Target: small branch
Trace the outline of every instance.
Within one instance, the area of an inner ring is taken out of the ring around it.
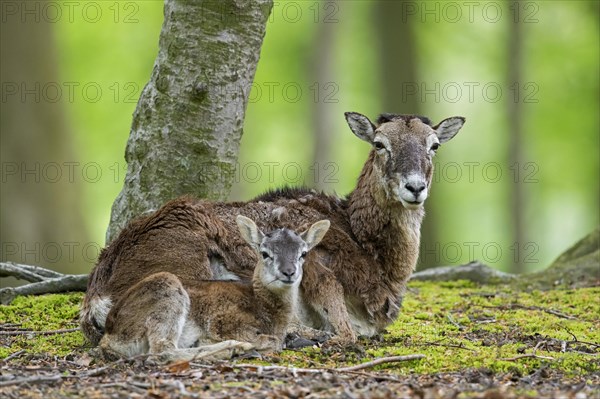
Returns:
[[[544,341],[539,341],[536,345],[533,350],[533,354],[536,354],[536,352],[541,346],[546,344],[548,342]]]
[[[10,276],[25,280],[32,282],[38,282],[50,278],[56,278],[64,276],[64,274],[48,269],[36,266],[14,263],[16,262],[0,262],[0,277],[8,277]]]
[[[0,289],[0,303],[6,305],[10,304],[15,297],[21,295],[36,295],[52,293],[57,293],[71,291],[86,291],[89,275],[85,274],[79,275],[62,275],[62,277],[50,278],[43,281],[36,282],[18,287],[12,287]]]
[[[447,317],[450,323],[457,327],[459,330],[463,330],[464,328],[464,326],[463,326],[456,321],[455,320],[450,312],[449,314],[448,312]]]
[[[531,353],[527,354],[525,354],[516,356],[511,358],[501,358],[498,360],[507,361],[515,361],[519,359],[526,358],[532,358],[550,360],[554,360],[554,358],[546,356],[542,356]]]
[[[3,358],[2,362],[6,363],[11,360],[15,358],[20,356],[22,354],[26,352],[26,350],[22,349],[24,350],[20,350],[10,355],[4,359]]]
[[[569,344],[579,344],[588,345],[596,348],[600,348],[600,344],[586,341],[581,341],[578,340],[574,341],[568,341]]]
[[[541,310],[545,312],[556,316],[562,318],[573,320],[577,319],[576,317],[551,309],[540,308],[537,310]]]
[[[333,371],[342,372],[362,370],[363,369],[373,367],[381,364],[392,363],[414,360],[425,358],[425,355],[419,354],[412,354],[414,355],[399,356],[385,357],[357,365],[348,367],[340,368],[333,369]]]
[[[15,278],[32,282],[37,282],[42,281],[46,278],[40,275],[18,267],[18,265],[7,263],[0,263],[0,277],[15,277]]]
[[[81,328],[73,328],[69,329],[62,329],[56,330],[40,331],[30,330],[8,331],[0,331],[0,335],[6,336],[29,335],[50,335],[67,333],[79,331]]]
[[[589,342],[585,341],[579,341],[576,335],[572,333],[573,332],[566,327],[567,326],[562,326],[563,329],[569,334],[573,337],[573,341],[569,341],[566,343],[576,343],[588,345],[598,348],[600,348],[600,344],[596,343]]]
[[[122,358],[115,361],[105,366],[77,374],[76,378],[86,378],[91,377],[98,376],[102,374],[106,371],[115,367],[116,366],[125,362],[125,359]],[[140,357],[146,358],[149,356],[147,355],[141,355]],[[130,359],[127,360],[131,360],[139,357],[134,357]]]
[[[37,376],[17,379],[5,381],[0,381],[0,387],[4,387],[13,385],[26,384],[33,384],[46,383],[57,382],[62,381],[62,375],[52,375],[50,376]]]
[[[572,331],[568,328],[565,326],[561,326],[566,332],[572,336],[574,341],[577,341],[578,339],[576,335],[572,333]]]
[[[568,352],[572,353],[576,353],[582,355],[597,357],[600,354],[596,353],[590,353],[582,351],[575,350],[571,350]]]
[[[535,306],[527,306],[515,303],[514,304],[495,306],[482,306],[480,307],[487,308],[505,310],[523,309],[524,310],[535,310],[545,312],[561,318],[572,320],[576,320],[577,317],[570,315],[551,309]]]
[[[300,368],[281,366],[269,365],[271,366],[263,366],[248,364],[237,364],[231,365],[231,367],[248,368],[262,370],[283,370],[291,372],[292,374],[301,373],[312,373],[335,372],[352,372],[376,366],[381,364],[392,363],[414,360],[425,358],[425,355],[419,354],[414,354],[412,355],[401,356],[383,357],[371,361],[357,365],[339,368]]]
[[[434,342],[424,342],[422,343],[416,343],[413,345],[418,346],[436,346],[445,347],[456,348],[476,352],[476,350],[461,345],[451,344],[445,344]]]

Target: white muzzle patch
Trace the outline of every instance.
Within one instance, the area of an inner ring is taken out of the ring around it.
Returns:
[[[397,198],[406,209],[416,209],[422,206],[428,196],[428,190],[427,183],[423,176],[416,174],[410,174],[409,176],[400,176],[398,185],[394,190]]]

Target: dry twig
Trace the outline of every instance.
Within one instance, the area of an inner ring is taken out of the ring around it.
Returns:
[[[498,360],[507,361],[515,361],[524,358],[532,358],[550,360],[555,360],[554,358],[546,356],[543,356],[537,355],[533,353],[528,353],[530,354],[524,354],[509,358],[501,358]]]
[[[67,333],[79,331],[80,329],[78,326],[77,328],[63,329],[55,330],[41,331],[29,330],[7,331],[0,331],[0,335],[14,336],[19,335],[50,335]]]
[[[23,349],[11,354],[12,355],[7,356],[6,358],[1,360],[2,362],[6,363],[11,360],[15,358],[20,356],[22,354],[26,352],[27,351]]]
[[[0,387],[4,387],[13,385],[26,384],[36,384],[43,383],[56,382],[61,381],[63,377],[60,375],[51,375],[47,376],[35,376],[31,377],[21,378],[5,381],[0,381]]]
[[[541,307],[537,306],[527,306],[516,303],[507,305],[491,306],[487,306],[481,305],[481,307],[486,308],[505,310],[523,309],[524,310],[535,310],[544,312],[558,317],[567,319],[572,320],[578,319],[574,316],[570,315],[551,309]]]
[[[19,287],[11,287],[0,289],[0,303],[5,305],[10,304],[15,297],[21,295],[34,295],[72,291],[86,291],[89,274],[73,275],[64,274],[51,270],[36,266],[19,264],[12,262],[0,262],[0,277],[6,277],[10,276],[32,282]]]
[[[362,364],[346,367],[338,368],[301,368],[271,365],[269,366],[263,366],[248,364],[235,364],[230,366],[234,368],[246,368],[255,369],[259,371],[266,370],[285,370],[289,371],[293,374],[300,373],[311,373],[334,372],[338,372],[342,373],[347,372],[352,372],[376,366],[382,364],[400,362],[420,359],[425,358],[425,355],[419,354],[413,354],[413,355],[382,357]]]

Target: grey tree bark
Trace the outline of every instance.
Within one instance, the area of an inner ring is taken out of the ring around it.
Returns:
[[[125,156],[128,166],[124,187],[113,204],[110,224],[107,233],[108,244],[131,218],[156,209],[169,199],[188,194],[215,200],[224,200],[228,195],[234,176],[248,96],[253,81],[267,22],[272,6],[272,0],[238,0],[204,1],[165,0],[164,20],[159,43],[159,51],[150,80],[142,92],[134,114]]]

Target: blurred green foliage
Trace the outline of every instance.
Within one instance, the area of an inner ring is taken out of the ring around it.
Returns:
[[[436,207],[436,223],[440,244],[424,243],[438,263],[460,263],[476,258],[502,270],[516,255],[525,260],[530,271],[546,266],[562,251],[599,224],[599,59],[597,2],[582,1],[522,2],[518,15],[505,2],[471,3],[471,8],[456,2],[453,10],[443,2],[408,2],[406,13],[397,18],[412,18],[418,45],[418,82],[407,82],[406,91],[397,96],[417,95],[425,114],[435,122],[452,115],[466,116],[467,123],[459,135],[439,151],[435,181],[428,207]],[[374,118],[380,112],[404,113],[402,109],[384,111],[380,106],[380,89],[385,85],[376,74],[387,50],[380,51],[376,42],[376,22],[373,1],[342,1],[332,6],[316,1],[275,2],[248,107],[240,155],[240,166],[231,198],[244,200],[281,183],[314,185],[314,178],[333,178],[337,193],[346,195],[352,188],[370,148],[351,134],[343,119],[343,111],[357,111]],[[104,93],[96,103],[77,97],[67,108],[81,163],[97,162],[104,174],[96,183],[84,183],[86,221],[94,240],[103,244],[111,206],[122,185],[126,168],[123,156],[135,103],[151,73],[162,22],[162,0],[130,2],[100,2],[103,17],[93,24],[79,17],[70,23],[65,17],[55,24],[60,60],[60,80],[66,82],[98,82]],[[314,101],[336,120],[329,134],[335,138],[330,160],[338,166],[332,169],[312,165],[313,126],[311,107]],[[333,82],[315,82],[310,70],[315,45],[321,39],[316,31],[320,23],[334,23]],[[515,16],[524,23],[524,51],[523,80],[516,88],[507,83],[507,33]],[[524,119],[523,143],[526,163],[516,166],[508,164],[507,102],[521,101]],[[509,193],[515,179],[525,185],[526,242],[515,247],[511,241]]]

